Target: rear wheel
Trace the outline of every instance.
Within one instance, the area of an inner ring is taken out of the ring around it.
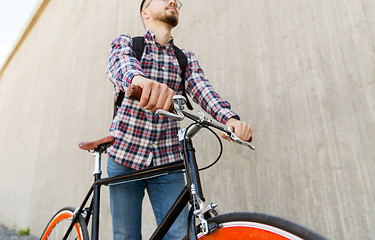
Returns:
[[[58,211],[50,221],[44,231],[41,237],[41,240],[45,240],[49,239],[56,240],[62,240],[69,227],[71,223],[73,214],[75,208],[67,207]],[[74,226],[68,238],[66,239],[73,240],[87,240],[89,239],[87,227],[85,222],[82,216],[79,216],[77,222]]]
[[[309,240],[326,240],[325,238],[314,232],[306,228],[294,223],[278,217],[257,213],[240,212],[238,213],[230,213],[217,216],[208,220],[209,226],[216,226],[216,229],[206,236],[198,232],[198,239],[203,240],[227,240],[229,239],[244,240],[302,240],[300,239]],[[198,226],[197,229],[201,229]]]

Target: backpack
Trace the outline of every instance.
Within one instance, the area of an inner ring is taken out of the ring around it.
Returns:
[[[183,91],[182,95],[187,99],[187,103],[186,104],[189,110],[193,110],[193,108],[187,96],[185,88],[185,74],[188,62],[186,55],[179,48],[174,45],[173,46],[181,71],[181,75],[180,75],[182,80],[181,82]],[[133,37],[133,49],[136,55],[136,60],[140,61],[144,51],[145,46],[144,37]],[[125,94],[121,89],[119,93],[119,94],[116,101],[115,100],[114,109],[114,113],[113,117],[115,116],[117,111],[120,107],[125,96]]]

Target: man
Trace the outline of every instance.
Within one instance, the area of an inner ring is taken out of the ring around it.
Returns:
[[[142,0],[140,11],[145,29],[145,47],[142,59],[138,61],[133,50],[132,39],[129,35],[122,35],[113,40],[107,71],[110,80],[117,90],[125,91],[130,83],[137,85],[143,90],[140,102],[125,98],[117,112],[110,129],[110,133],[116,138],[115,143],[109,150],[108,175],[113,176],[181,160],[179,145],[177,137],[179,123],[173,120],[153,114],[158,109],[168,110],[172,103],[173,95],[182,93],[181,80],[181,70],[174,52],[171,31],[178,23],[181,4],[178,0]],[[185,185],[183,174],[171,174],[171,175],[140,181],[110,186],[111,209],[114,239],[141,239],[141,211],[144,189],[147,189],[158,225]],[[230,104],[219,97],[205,78],[197,60],[193,53],[183,50],[188,60],[185,76],[185,82],[186,90],[201,107],[217,120],[225,124],[232,126],[236,134],[243,140],[250,141],[252,137],[252,128],[244,122],[240,121],[238,116],[230,110]],[[181,239],[186,235],[187,223],[187,209],[185,209],[167,234],[165,239]]]

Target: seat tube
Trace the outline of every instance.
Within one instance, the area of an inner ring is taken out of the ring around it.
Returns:
[[[197,196],[203,201],[205,201],[203,194],[198,168],[195,155],[195,150],[193,146],[191,138],[187,137],[185,138],[181,137],[185,134],[180,133],[180,144],[182,148],[186,147],[186,151],[183,150],[182,153],[184,157],[184,163],[186,171],[186,178],[188,186],[190,190],[190,195],[192,194],[191,187],[194,186],[196,195]]]
[[[100,185],[94,185],[93,207],[93,211],[92,230],[92,240],[98,240],[99,238],[99,228],[100,198]],[[95,157],[95,167],[94,174],[93,172],[95,182],[101,179],[101,173],[102,175],[101,166],[101,153],[97,152],[92,153]]]

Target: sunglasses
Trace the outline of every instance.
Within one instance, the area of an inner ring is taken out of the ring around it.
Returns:
[[[149,4],[150,4],[152,0],[149,1],[145,7],[144,6],[147,0],[142,0],[140,8],[140,12],[145,8],[147,8]],[[178,0],[174,0],[175,4],[177,9],[180,10],[182,6],[182,3]],[[160,1],[168,2],[171,0],[157,0]]]

